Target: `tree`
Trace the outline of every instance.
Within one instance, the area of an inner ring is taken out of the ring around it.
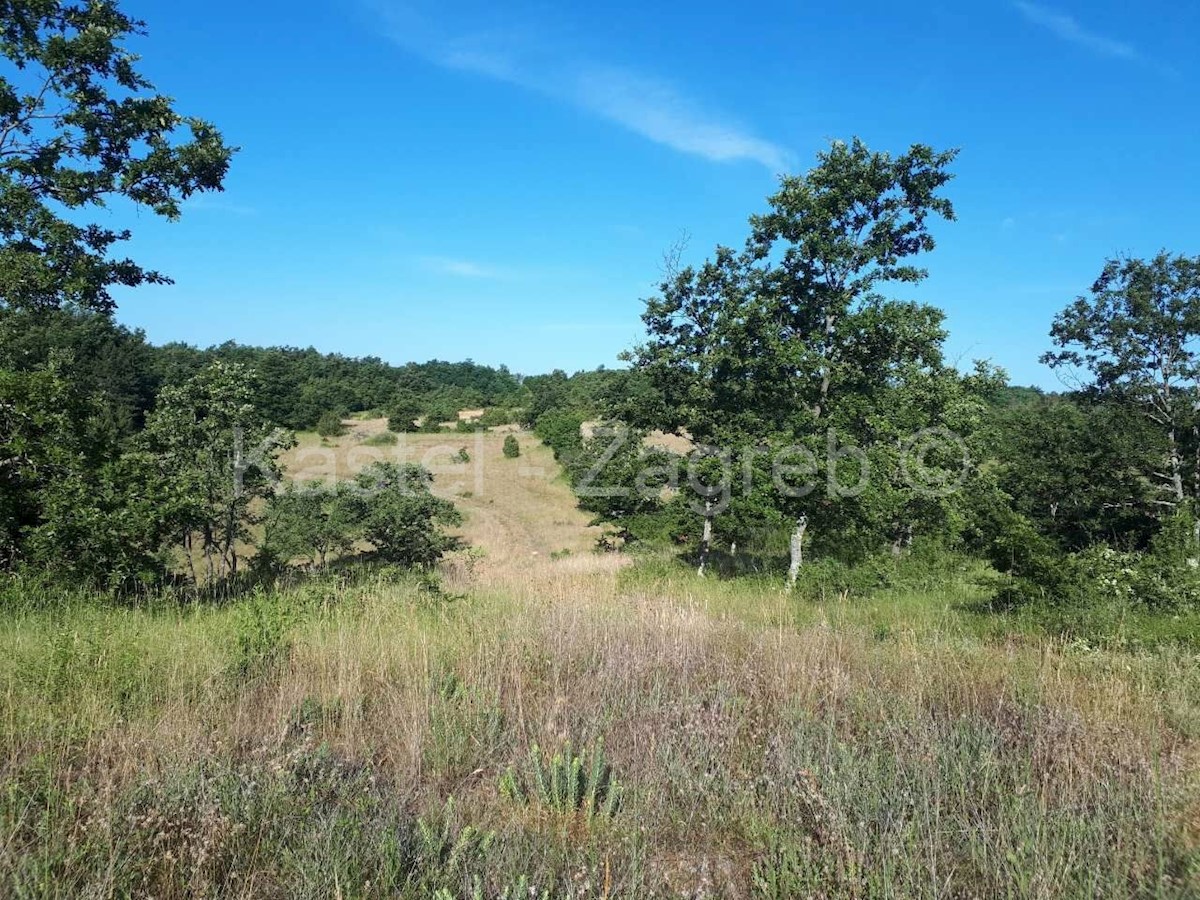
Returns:
[[[518,458],[521,453],[520,445],[518,440],[515,435],[510,434],[505,437],[503,444],[503,454],[506,458],[513,459]]]
[[[302,486],[289,484],[285,490],[275,492],[270,499],[265,517],[264,550],[273,557],[285,562],[300,557],[306,558],[311,564],[323,569],[327,564],[329,556],[347,553],[363,535],[365,509],[362,496],[352,485],[344,483],[330,487],[319,481],[314,481]]]
[[[60,354],[52,354],[46,365],[24,372],[0,370],[0,568],[11,569],[25,557],[30,534],[45,522],[45,501],[47,492],[82,471],[98,469],[109,450],[94,432],[95,409],[61,372],[64,362]]]
[[[390,431],[398,433],[414,432],[417,428],[416,422],[421,416],[421,407],[419,401],[413,395],[403,394],[394,399],[388,415],[388,421],[387,426]]]
[[[1126,550],[1145,549],[1157,527],[1152,512],[1155,487],[1145,475],[1162,448],[1146,420],[1126,404],[1092,398],[1066,396],[1039,399],[999,410],[986,430],[987,448],[996,461],[994,472],[999,489],[1007,496],[1010,506],[1055,543],[1062,552],[1078,551],[1098,542]]]
[[[1089,387],[1101,396],[1133,404],[1161,433],[1165,447],[1163,463],[1151,474],[1164,490],[1161,502],[1172,507],[1200,498],[1200,423],[1196,415],[1200,374],[1200,257],[1171,256],[1165,250],[1149,261],[1109,259],[1088,295],[1079,297],[1056,317],[1050,335],[1060,350],[1047,352],[1041,360],[1052,367],[1082,367],[1094,377]],[[1190,478],[1185,460],[1189,431],[1192,445]]]
[[[277,454],[293,442],[290,435],[274,427],[258,413],[252,401],[256,393],[254,374],[239,364],[214,362],[181,385],[164,388],[142,436],[142,446],[166,487],[166,516],[174,527],[195,581],[199,581],[194,568],[196,551],[203,557],[207,581],[238,573],[238,543],[250,541],[258,502],[270,496],[280,476]]]
[[[927,274],[908,260],[935,247],[928,220],[955,217],[950,201],[941,196],[956,151],[938,152],[919,144],[898,157],[871,151],[858,140],[834,143],[806,175],[784,177],[767,213],[750,218],[751,233],[742,252],[721,246],[700,268],[682,268],[669,260],[668,275],[643,315],[649,340],[627,356],[650,381],[647,396],[661,398],[662,419],[645,424],[688,434],[701,444],[726,448],[733,457],[755,456],[799,443],[819,458],[830,436],[859,443],[881,438],[892,443],[891,468],[900,463],[900,432],[940,425],[945,414],[963,401],[962,384],[942,361],[942,313],[919,304],[888,301],[876,292],[883,283],[918,283]],[[841,535],[850,527],[880,530],[878,502],[782,495],[778,490],[767,500],[811,536],[824,530]]]
[[[431,493],[432,475],[419,465],[376,462],[364,469],[354,481],[364,501],[363,537],[374,546],[381,559],[407,567],[427,568],[436,563],[444,553],[457,547],[460,541],[445,533],[440,526],[454,526],[462,523],[462,515],[452,503]]]
[[[198,192],[220,189],[233,153],[210,123],[180,114],[135,68],[136,58],[124,45],[128,37],[145,35],[144,24],[122,13],[112,0],[73,3],[62,0],[0,0],[0,51],[16,70],[0,79],[0,303],[19,308],[53,308],[69,304],[106,313],[114,307],[110,287],[169,282],[165,276],[110,254],[115,245],[130,238],[129,232],[95,224],[79,224],[83,210],[105,207],[115,200],[127,201],[172,220],[179,216],[182,201]]]
[[[324,437],[338,437],[345,434],[346,428],[342,421],[342,417],[337,411],[327,411],[322,413],[317,422],[316,429],[319,436]]]
[[[152,407],[160,382],[155,367],[156,349],[147,344],[144,333],[126,328],[105,315],[76,311],[36,310],[0,310],[0,369],[27,373],[47,366],[54,356],[56,372],[78,392],[95,400],[105,428],[115,437],[128,437],[141,428],[147,411]]]

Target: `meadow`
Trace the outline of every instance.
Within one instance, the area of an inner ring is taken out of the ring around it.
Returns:
[[[465,548],[445,560],[436,579],[387,569],[350,567],[213,604],[157,600],[121,607],[78,599],[28,603],[0,617],[0,895],[19,897],[395,897],[414,898],[1183,897],[1200,896],[1200,665],[1187,644],[1117,650],[1048,637],[1026,622],[974,612],[985,593],[976,563],[902,564],[874,589],[849,594],[809,580],[788,596],[775,578],[703,579],[665,552],[636,556],[592,551],[597,538],[546,448],[522,433],[520,459],[504,459],[501,435],[403,435],[404,446],[381,444],[379,422],[355,422],[347,436],[329,442],[307,434],[285,460],[292,478],[346,477],[378,453],[412,452],[436,472],[438,490],[465,510]],[[472,461],[452,462],[461,446]]]

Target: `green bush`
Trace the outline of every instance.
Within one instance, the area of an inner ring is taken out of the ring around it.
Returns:
[[[496,427],[519,423],[523,410],[518,409],[498,407],[492,407],[485,410],[483,414],[477,421],[478,425],[484,428]]]
[[[370,436],[362,441],[363,446],[395,446],[398,442],[398,438],[396,434],[389,431]]]
[[[576,412],[554,410],[546,413],[539,417],[534,428],[536,435],[553,450],[556,460],[567,462],[576,455],[583,444],[581,430],[584,417]]]
[[[334,411],[327,411],[322,413],[317,423],[316,428],[317,433],[322,437],[338,437],[346,434],[346,429],[343,423],[341,414]]]
[[[392,432],[400,433],[413,432],[417,430],[416,422],[421,417],[421,410],[415,398],[404,397],[396,400],[389,410],[387,428]]]
[[[519,442],[515,435],[510,434],[506,436],[503,445],[503,455],[507,458],[511,459],[520,457],[521,452]]]
[[[453,526],[461,523],[463,517],[450,501],[434,496],[431,490],[432,474],[418,465],[376,462],[362,471],[355,481],[355,487],[360,492],[364,506],[363,537],[374,546],[381,559],[404,567],[429,567],[438,561],[443,554],[459,546],[459,540],[444,533],[439,526]]]

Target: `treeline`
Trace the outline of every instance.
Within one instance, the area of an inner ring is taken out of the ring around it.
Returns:
[[[401,398],[415,403],[419,412],[478,407],[515,407],[523,396],[521,379],[504,367],[494,368],[474,363],[433,361],[395,366],[373,357],[360,358],[291,347],[260,348],[231,342],[204,349],[180,343],[152,346],[141,331],[129,329],[105,314],[62,310],[0,311],[0,365],[9,370],[28,371],[55,361],[62,374],[101,398],[113,417],[113,426],[126,433],[139,429],[163,386],[182,383],[215,361],[239,364],[257,373],[256,406],[274,423],[293,430],[313,429],[324,412],[346,413],[376,410],[382,415]]]

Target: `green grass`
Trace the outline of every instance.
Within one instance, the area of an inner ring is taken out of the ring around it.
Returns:
[[[121,608],[99,603],[35,604],[0,615],[0,830],[0,895],[235,896],[462,898],[525,897],[1190,897],[1200,891],[1200,752],[1200,667],[1194,654],[1173,646],[1127,652],[1048,639],[1033,624],[981,615],[978,571],[958,563],[859,573],[864,583],[844,594],[845,574],[814,569],[791,596],[773,579],[706,580],[667,558],[650,557],[613,575],[576,555],[531,570],[527,588],[482,584],[461,594],[388,573],[356,572],[215,605]]]

